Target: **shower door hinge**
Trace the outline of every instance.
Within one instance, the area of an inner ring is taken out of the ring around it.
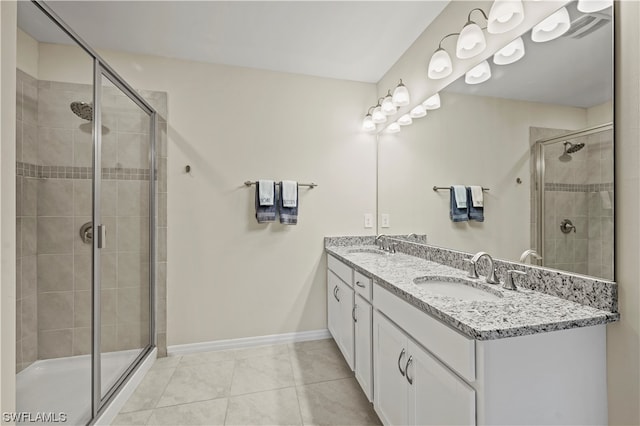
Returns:
[[[106,226],[104,225],[98,225],[98,229],[97,236],[98,240],[97,241],[97,247],[100,248],[106,248]]]

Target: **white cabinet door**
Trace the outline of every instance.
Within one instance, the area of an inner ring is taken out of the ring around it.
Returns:
[[[408,383],[405,377],[404,369],[407,361],[408,339],[405,334],[378,311],[374,311],[373,318],[374,376],[374,407],[382,422],[386,425],[408,425]]]
[[[476,417],[475,406],[475,391],[462,380],[432,357],[429,353],[410,340],[408,346],[409,357],[406,369],[407,380],[410,384],[409,397],[409,415],[408,424],[413,425],[475,425]]]
[[[340,336],[336,341],[349,367],[354,371],[355,361],[355,356],[354,325],[353,316],[354,293],[353,289],[340,280],[337,285],[336,297],[339,303],[338,324],[339,331],[336,333]]]
[[[335,341],[338,342],[340,338],[339,332],[340,330],[338,326],[339,322],[339,303],[336,294],[339,280],[335,274],[331,271],[328,271],[327,286],[327,314],[328,328]]]
[[[369,401],[372,401],[373,395],[372,370],[372,306],[358,293],[355,297],[354,309],[355,331],[355,377],[360,384]]]

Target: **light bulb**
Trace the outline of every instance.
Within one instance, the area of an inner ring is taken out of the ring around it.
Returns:
[[[495,54],[493,58],[493,62],[497,65],[507,65],[515,62],[522,58],[525,54],[525,50],[524,43],[521,37],[519,37],[508,44],[501,49]]]
[[[374,122],[373,121],[372,116],[371,114],[367,114],[364,119],[362,125],[362,127],[363,131],[368,132],[372,132],[376,130],[376,126]]]
[[[577,9],[581,12],[586,13],[590,13],[599,11],[607,8],[613,6],[613,0],[579,0],[578,2]]]
[[[389,133],[398,133],[401,131],[400,126],[397,122],[393,122],[395,123],[391,123],[386,129],[386,132]]]
[[[458,38],[456,48],[456,56],[461,59],[466,59],[471,58],[481,53],[486,47],[486,42],[484,34],[479,26],[472,22],[468,22],[462,30]]]
[[[479,84],[487,80],[491,77],[491,70],[489,65],[487,61],[483,61],[483,62],[476,66],[470,70],[465,74],[465,82],[468,84]]]
[[[396,113],[397,112],[397,108],[394,104],[390,92],[389,92],[382,102],[381,107],[382,112],[386,115],[392,115]]]
[[[440,48],[432,55],[429,63],[428,70],[428,77],[431,79],[440,79],[444,78],[448,76],[452,73],[452,64],[451,59],[448,53],[444,49]]]
[[[386,115],[381,111],[381,106],[378,104],[374,109],[372,113],[372,119],[373,123],[377,124],[384,123],[388,120],[387,119]]]
[[[440,108],[441,104],[439,93],[436,93],[423,102],[422,104],[426,110],[432,110]]]
[[[533,27],[531,37],[534,42],[546,42],[558,38],[570,28],[570,18],[567,9],[563,7]]]
[[[410,115],[408,114],[404,114],[404,115],[400,117],[397,121],[398,124],[403,126],[412,124],[413,121]]]
[[[499,34],[507,32],[515,28],[523,22],[524,18],[524,14],[523,5],[521,0],[495,0],[491,8],[489,13],[487,31],[492,34]]]
[[[413,118],[420,118],[426,116],[427,114],[426,108],[425,108],[422,104],[415,107],[410,111],[409,115]]]
[[[403,83],[401,79],[400,82],[395,89],[392,97],[392,101],[395,106],[399,107],[408,105],[410,102],[410,98],[409,91]]]

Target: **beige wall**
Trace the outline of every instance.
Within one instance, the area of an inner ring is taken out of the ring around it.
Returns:
[[[134,87],[168,92],[169,125],[168,166],[168,345],[319,329],[326,328],[325,276],[322,238],[326,235],[374,233],[363,228],[363,213],[375,213],[375,137],[360,134],[361,116],[375,96],[375,85],[113,52],[103,52],[104,58]],[[278,224],[256,224],[254,217],[254,189],[243,186],[245,180],[259,178],[292,179],[302,182],[316,181],[320,186],[312,190],[300,188],[300,216],[298,226],[288,227]],[[41,45],[39,75],[41,79],[81,81],[83,70],[74,68],[75,52],[63,46]],[[190,174],[184,172],[187,163],[193,168]]]
[[[0,408],[0,412],[15,411],[15,376],[16,360],[15,356],[16,312],[16,220],[15,145],[16,98],[16,3],[2,1],[0,5],[0,139],[0,242]]]
[[[378,192],[379,214],[390,214],[391,228],[381,230],[389,234],[426,233],[429,243],[471,252],[486,251],[499,258],[517,260],[522,252],[531,247],[530,238],[531,209],[530,204],[529,139],[530,127],[580,129],[586,126],[586,109],[443,92],[441,93],[442,107],[410,125],[403,128],[401,134],[381,135],[379,143]],[[449,191],[431,191],[434,185],[447,187],[453,184],[480,185],[491,189],[485,193],[485,221],[454,223],[449,218]],[[522,179],[522,184],[515,183],[518,177]]]
[[[614,109],[613,102],[609,101],[602,104],[591,107],[587,109],[587,126],[590,127],[611,122],[613,121],[613,113]]]
[[[17,29],[17,68],[20,69],[36,79],[38,78],[39,56],[39,42],[20,29]]]

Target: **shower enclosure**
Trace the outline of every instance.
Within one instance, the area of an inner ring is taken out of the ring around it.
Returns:
[[[606,124],[537,141],[534,148],[536,169],[535,184],[536,226],[532,228],[532,236],[542,257],[543,266],[594,276],[608,280],[614,280],[614,224],[613,124]]]
[[[67,48],[75,57],[79,67],[63,81],[53,81],[21,70],[17,70],[17,271],[17,412],[63,413],[67,424],[86,424],[95,420],[137,367],[152,351],[156,344],[154,301],[155,266],[156,112],[139,94],[130,87],[85,43],[44,4],[37,2],[20,2],[18,24],[24,44],[52,43]],[[39,66],[40,74],[47,74],[47,68]],[[32,50],[41,56],[45,48]]]

